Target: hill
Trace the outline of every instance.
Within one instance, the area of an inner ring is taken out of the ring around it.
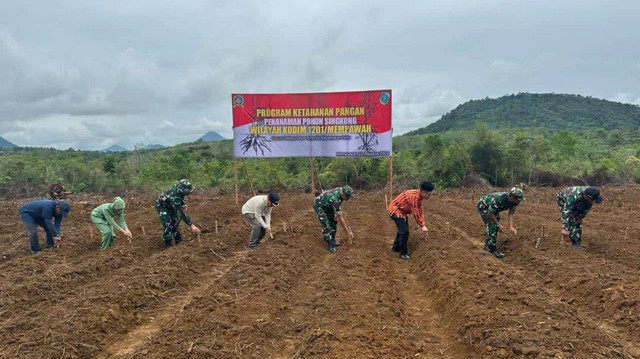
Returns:
[[[117,145],[113,145],[101,150],[100,152],[119,152],[128,151],[127,149],[121,146]]]
[[[0,147],[1,149],[5,149],[17,147],[16,145],[7,140],[0,136]]]
[[[153,149],[159,149],[166,148],[166,146],[159,144],[149,144],[145,146],[144,145],[144,149],[148,150]]]
[[[214,131],[210,131],[200,138],[200,139],[205,142],[217,141],[224,140],[224,136],[223,138],[221,135]]]
[[[521,127],[543,127],[549,130],[603,128],[608,130],[613,129],[630,128],[640,126],[640,106],[569,94],[542,94],[521,93],[493,99],[487,98],[479,100],[472,100],[458,106],[434,123],[406,134],[411,135],[442,132],[451,130],[470,129],[474,127],[476,121],[487,123],[490,128]]]

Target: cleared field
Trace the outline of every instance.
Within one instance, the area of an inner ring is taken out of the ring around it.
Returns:
[[[560,241],[560,217],[555,202],[556,188],[533,188],[526,192],[527,201],[519,206],[516,219],[517,236],[500,234],[499,241],[508,256],[501,261],[483,251],[483,226],[474,206],[482,191],[438,190],[424,207],[431,237],[423,242],[411,218],[410,261],[402,261],[390,249],[396,231],[392,221],[387,217],[382,193],[359,193],[344,205],[345,215],[357,237],[350,244],[339,229],[342,244],[335,255],[327,252],[311,204],[311,195],[281,194],[281,206],[274,210],[275,240],[268,239],[253,252],[245,249],[249,231],[231,197],[201,194],[189,198],[189,212],[195,224],[204,229],[200,241],[182,227],[187,241],[165,252],[160,241],[160,228],[151,197],[127,198],[127,221],[135,237],[131,245],[120,235],[111,249],[99,251],[99,234],[90,222],[89,213],[103,199],[87,198],[75,203],[70,216],[63,223],[63,247],[36,255],[29,254],[26,236],[17,214],[18,201],[0,201],[0,337],[0,357],[49,358],[72,358],[76,357],[125,358],[487,358],[537,357],[560,358],[640,358],[640,223],[636,220],[640,212],[640,187],[602,188],[606,201],[594,207],[585,220],[583,242],[589,249],[581,252]]]

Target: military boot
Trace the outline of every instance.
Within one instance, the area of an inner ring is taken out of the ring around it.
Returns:
[[[501,258],[505,257],[505,254],[501,253],[497,248],[496,246],[491,246],[485,245],[485,250],[490,253],[494,255],[495,257],[500,259]]]
[[[577,249],[582,250],[586,250],[586,247],[585,247],[581,245],[580,240],[572,240],[572,246]]]
[[[332,240],[328,242],[328,251],[331,253],[335,253],[336,251],[336,245],[335,240]]]

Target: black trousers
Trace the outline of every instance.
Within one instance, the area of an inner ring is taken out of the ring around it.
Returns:
[[[400,252],[400,254],[407,254],[407,250],[408,250],[407,246],[409,234],[408,218],[399,218],[394,215],[389,216],[394,222],[397,228],[397,233],[392,249],[395,251]]]

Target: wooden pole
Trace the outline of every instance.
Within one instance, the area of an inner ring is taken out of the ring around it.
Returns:
[[[246,159],[242,158],[243,166],[244,166],[245,174],[250,185],[251,190],[254,196],[256,195],[255,191],[254,189],[249,175],[248,172],[245,160]]]
[[[389,168],[388,179],[388,183],[389,199],[394,198],[393,195],[393,157],[391,156],[389,156]]]
[[[235,200],[237,206],[239,204],[238,183],[238,179],[237,162],[237,158],[234,158],[234,165],[235,191]]]
[[[312,156],[310,159],[311,178],[311,193],[314,198],[315,196],[315,172],[314,159]]]

